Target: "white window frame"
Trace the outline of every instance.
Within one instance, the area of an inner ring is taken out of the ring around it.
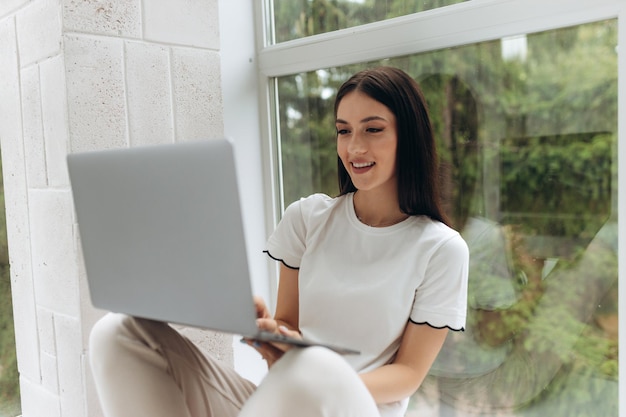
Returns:
[[[263,6],[262,1],[254,1],[255,14],[261,135],[263,158],[263,179],[265,186],[265,228],[272,231],[282,212],[280,189],[280,166],[278,132],[276,122],[274,78],[318,69],[372,61],[385,58],[420,53],[499,39],[510,36],[563,28],[608,19],[618,18],[618,45],[626,45],[626,0],[472,0],[466,2],[424,12],[272,45],[268,44],[269,13]],[[618,59],[618,160],[622,162],[618,167],[618,213],[626,214],[626,129],[626,83],[622,77],[626,67],[626,53],[620,53]],[[619,281],[624,282],[626,275],[626,218],[619,219]],[[619,323],[619,358],[626,358],[626,318]],[[626,360],[619,362],[619,398],[626,398]],[[626,285],[619,285],[619,317],[626,317]],[[276,285],[277,277],[270,272],[270,289]],[[621,406],[619,416],[626,417],[626,407]]]

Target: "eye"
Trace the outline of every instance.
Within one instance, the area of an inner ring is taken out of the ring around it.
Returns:
[[[337,128],[337,135],[343,135],[349,133],[349,130],[344,128],[344,129]]]
[[[377,133],[383,131],[383,129],[381,128],[373,127],[369,127],[365,130],[368,132],[373,133]]]

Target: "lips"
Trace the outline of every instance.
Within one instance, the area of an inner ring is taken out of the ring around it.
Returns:
[[[375,164],[375,162],[354,162],[354,161],[350,163],[352,167],[351,172],[354,174],[362,174],[370,170]]]
[[[357,169],[369,168],[375,164],[374,162],[351,162],[352,166]]]

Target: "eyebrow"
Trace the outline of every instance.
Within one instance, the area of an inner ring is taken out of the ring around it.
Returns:
[[[360,123],[366,123],[370,121],[377,120],[388,122],[386,121],[388,120],[380,116],[370,116],[361,120]],[[342,119],[336,119],[336,125],[337,123],[342,124],[349,124],[348,122]]]

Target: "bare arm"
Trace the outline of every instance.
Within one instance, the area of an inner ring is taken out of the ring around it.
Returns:
[[[274,319],[280,324],[285,326],[291,330],[299,331],[299,297],[298,278],[299,270],[286,267],[282,263],[280,266],[280,276],[277,297],[277,304]]]
[[[264,303],[260,298],[255,298],[255,304],[257,307],[257,324],[260,329],[272,332],[280,333],[294,337],[299,337],[299,303],[298,276],[299,270],[295,269],[289,268],[281,264],[279,285],[278,287],[276,311],[273,319]],[[250,342],[263,357],[267,362],[269,368],[292,346],[278,343],[266,343]]]
[[[396,357],[392,363],[381,367],[367,373],[361,374],[362,379],[377,403],[386,403],[401,400],[410,396],[419,388],[441,348],[447,335],[448,329],[436,329],[427,325],[419,325],[409,322],[403,334],[402,341]]]

